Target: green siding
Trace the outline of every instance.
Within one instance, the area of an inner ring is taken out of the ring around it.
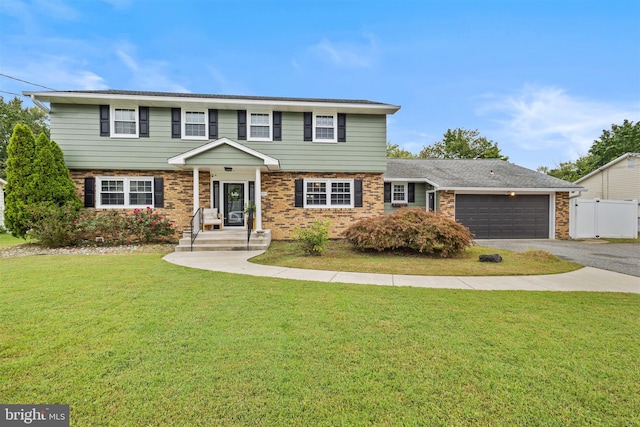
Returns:
[[[222,145],[213,149],[187,159],[186,164],[192,166],[205,166],[209,165],[222,166],[260,166],[264,164],[263,160],[249,154],[227,145]]]
[[[418,182],[419,183],[415,183],[415,203],[409,203],[407,207],[409,208],[413,208],[417,207],[426,208],[426,198],[427,184]],[[391,203],[384,203],[384,213],[391,213],[395,211],[400,208],[393,207]]]
[[[63,150],[68,167],[74,169],[176,169],[167,163],[168,159],[205,144],[206,140],[184,140],[171,138],[170,108],[150,108],[150,138],[112,138],[99,136],[98,105],[51,104],[51,136]],[[347,143],[316,143],[303,141],[303,113],[282,112],[282,141],[264,142],[238,141],[248,147],[279,160],[282,171],[347,172],[384,172],[386,168],[386,115],[347,115]],[[219,110],[219,138],[225,137],[237,142],[237,110]],[[198,160],[214,159],[213,153],[210,158],[200,155]]]

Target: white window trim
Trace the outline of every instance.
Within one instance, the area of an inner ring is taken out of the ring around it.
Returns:
[[[139,129],[140,125],[139,120],[139,110],[138,106],[131,106],[115,105],[110,106],[110,136],[113,138],[139,138]],[[128,134],[116,133],[115,121],[115,110],[118,109],[135,110],[135,134]]]
[[[181,133],[182,139],[191,140],[209,140],[209,127],[208,110],[196,109],[192,109],[182,108],[181,115],[182,113],[181,122]],[[204,121],[205,135],[203,136],[198,136],[186,135],[186,124],[187,126],[186,117],[187,113],[204,113],[205,123]]]
[[[271,142],[273,139],[273,115],[272,111],[247,111],[247,141],[254,141]],[[257,137],[251,137],[251,125],[252,127],[251,118],[252,114],[267,114],[269,118],[269,125],[268,123],[269,131],[269,135],[267,138]]]
[[[391,182],[391,204],[395,203],[408,204],[408,183],[406,182]],[[402,200],[395,200],[394,195],[395,194],[394,187],[394,186],[398,185],[402,185],[404,188],[404,199]]]
[[[303,192],[304,208],[312,209],[317,208],[345,209],[354,208],[355,202],[355,196],[354,179],[343,179],[335,178],[331,179],[321,178],[305,178],[303,181]],[[307,205],[307,182],[322,182],[326,183],[327,193],[326,191],[327,199],[327,204],[323,205]],[[350,183],[350,205],[331,205],[331,183]]]
[[[322,143],[337,143],[338,125],[338,116],[337,111],[320,111],[318,112],[313,112],[313,123],[312,134],[313,136],[312,141]],[[333,135],[333,139],[317,138],[316,132],[317,130],[317,116],[333,116],[333,128],[334,130]]]
[[[154,197],[154,178],[146,176],[101,176],[96,178],[96,185],[95,194],[96,202],[95,204],[97,209],[127,209],[140,208],[153,207],[155,202]],[[124,193],[124,205],[104,205],[101,203],[102,185],[102,181],[110,181],[108,180],[117,181],[124,181],[123,189]],[[151,181],[151,188],[152,202],[151,204],[137,205],[132,205],[129,203],[130,181]]]

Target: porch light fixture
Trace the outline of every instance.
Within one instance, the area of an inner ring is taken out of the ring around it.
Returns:
[[[516,193],[515,191],[511,191],[509,194],[509,196],[514,197],[515,197]]]
[[[224,167],[225,172],[230,172],[234,169],[232,167]]]

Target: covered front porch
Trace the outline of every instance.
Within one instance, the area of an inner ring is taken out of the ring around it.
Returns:
[[[216,233],[244,230],[250,227],[263,235],[267,230],[262,229],[262,172],[276,171],[280,168],[278,160],[226,138],[222,138],[169,159],[169,164],[192,172],[193,216],[191,231],[196,235],[204,231],[200,209],[207,209],[209,215],[214,214],[218,219],[207,233]],[[252,223],[248,225],[249,217],[253,218]]]

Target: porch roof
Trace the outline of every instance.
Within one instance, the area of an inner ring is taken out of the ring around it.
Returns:
[[[199,166],[263,166],[271,171],[280,169],[279,161],[274,158],[250,148],[230,139],[223,137],[168,159],[168,164],[184,168]],[[205,155],[217,149],[220,155],[212,156]],[[200,164],[198,160],[205,163]]]

